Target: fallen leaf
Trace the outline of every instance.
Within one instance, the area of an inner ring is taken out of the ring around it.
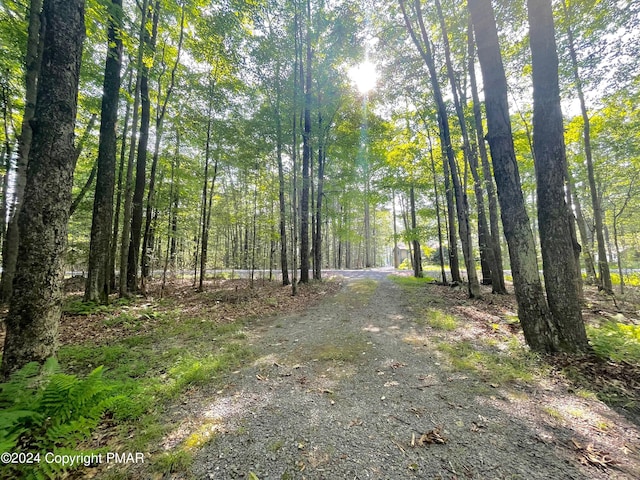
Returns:
[[[581,446],[576,440],[572,439],[572,442],[581,455],[580,463],[587,464],[600,468],[605,469],[611,464],[615,463],[608,452],[600,451],[595,448],[593,444],[589,444],[585,447]]]
[[[426,444],[443,444],[447,443],[447,439],[441,435],[439,426],[427,432],[420,436],[420,437],[417,441],[418,446],[423,446]]]

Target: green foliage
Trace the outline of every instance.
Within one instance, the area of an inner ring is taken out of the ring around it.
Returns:
[[[400,264],[398,267],[398,269],[403,270],[411,270],[412,268],[411,262],[409,258],[405,258]]]
[[[489,346],[485,347],[468,341],[441,343],[437,345],[438,350],[448,355],[452,366],[455,370],[476,372],[488,381],[499,384],[514,382],[530,382],[540,374],[540,364],[534,354],[523,348],[515,339],[509,343],[507,352],[498,351]]]
[[[428,324],[435,329],[442,330],[451,331],[455,330],[458,326],[458,322],[456,318],[452,315],[444,313],[440,310],[433,309],[429,309],[426,314],[426,319]]]
[[[98,367],[82,380],[76,376],[60,373],[56,359],[50,359],[42,368],[35,362],[27,365],[12,375],[8,382],[0,385],[0,451],[16,453],[34,453],[53,452],[54,454],[89,455],[92,451],[76,451],[78,444],[87,439],[98,425],[105,412],[112,409],[122,397],[114,395],[103,379],[103,367]],[[9,465],[8,469],[14,478],[59,478],[64,472],[82,465],[66,466],[42,461],[29,465]]]
[[[640,364],[640,326],[636,325],[629,325],[613,321],[609,321],[599,326],[587,326],[587,332],[594,350],[599,356],[617,361],[625,361],[633,363]]]
[[[405,287],[414,288],[422,286],[429,283],[434,283],[434,278],[426,276],[421,278],[401,276],[399,275],[392,275],[388,277],[395,283],[401,286]]]
[[[630,286],[636,287],[640,287],[640,274],[635,272],[628,275],[623,275],[625,285]],[[616,273],[611,273],[611,280],[614,285],[620,285],[620,275]]]

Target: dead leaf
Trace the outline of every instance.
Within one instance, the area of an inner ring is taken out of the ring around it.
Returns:
[[[470,430],[473,432],[478,432],[482,429],[486,428],[486,426],[481,424],[475,423],[477,422],[473,422],[472,421]]]
[[[423,446],[426,444],[447,444],[447,439],[441,435],[441,431],[440,427],[435,427],[435,428],[427,432],[420,436],[420,437],[417,441],[418,446]]]
[[[260,381],[264,381],[267,380],[267,377],[264,377],[258,374],[256,374],[256,379]]]
[[[600,468],[605,469],[611,464],[615,463],[608,452],[600,451],[595,448],[593,444],[589,444],[585,447],[582,447],[576,440],[572,439],[572,442],[581,455],[580,461],[584,464],[594,466]]]

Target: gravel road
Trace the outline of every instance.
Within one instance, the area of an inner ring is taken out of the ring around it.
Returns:
[[[259,360],[233,374],[229,386],[191,410],[191,416],[211,425],[216,435],[196,455],[193,470],[196,478],[225,480],[237,478],[280,479],[539,479],[634,478],[627,472],[582,465],[555,429],[524,416],[499,388],[488,396],[480,378],[448,371],[434,352],[411,339],[421,327],[414,320],[415,314],[399,287],[386,278],[387,270],[350,273],[340,293],[299,314],[260,320],[247,328],[249,340],[259,352]]]

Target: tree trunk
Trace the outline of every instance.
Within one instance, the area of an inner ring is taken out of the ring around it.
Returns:
[[[316,224],[313,251],[314,251],[314,278],[317,280],[321,280],[322,261],[322,215],[321,211],[323,199],[324,176],[325,160],[325,148],[323,139],[321,139],[319,143],[318,152],[318,176],[316,208],[316,217],[315,222]],[[322,132],[322,121],[320,116],[319,127]]]
[[[576,190],[572,175],[569,172],[568,178],[571,194],[573,198],[573,204],[575,211],[576,222],[578,226],[578,230],[580,234],[583,260],[585,264],[586,276],[586,284],[593,285],[597,282],[597,277],[592,253],[591,252],[591,241],[586,221],[582,212],[581,203]]]
[[[160,150],[160,145],[162,137],[165,114],[175,86],[176,73],[180,60],[184,35],[185,13],[185,7],[183,3],[181,11],[180,31],[177,49],[176,60],[172,69],[170,82],[162,105],[160,105],[160,91],[161,79],[158,79],[158,104],[156,116],[155,141],[153,157],[148,190],[144,233],[142,251],[142,265],[141,265],[143,289],[145,280],[149,275],[149,270],[153,249],[152,236],[153,238],[152,219],[151,211],[155,208],[155,182]]]
[[[3,247],[3,259],[2,278],[0,286],[0,300],[7,302],[11,299],[19,246],[19,237],[18,216],[22,205],[27,176],[27,168],[33,133],[31,123],[35,111],[37,82],[41,67],[41,59],[43,44],[41,37],[41,20],[42,0],[30,0],[29,17],[25,67],[26,67],[25,82],[25,108],[23,116],[18,146],[18,153],[14,187],[14,202],[10,211],[5,243]]]
[[[117,287],[116,284],[116,273],[115,269],[118,244],[118,234],[123,192],[123,181],[127,143],[126,139],[128,134],[129,119],[131,107],[130,102],[126,101],[126,105],[123,126],[123,130],[121,138],[120,157],[118,171],[116,202],[114,212],[113,230],[112,234],[111,247],[109,262],[109,282],[111,291],[115,291]],[[127,90],[131,95],[132,91],[132,81],[133,71],[129,71],[129,77]]]
[[[412,233],[413,255],[413,264],[414,276],[417,278],[423,278],[422,268],[421,249],[418,234],[415,201],[415,191],[413,183],[410,188],[410,204],[411,226]]]
[[[431,170],[433,181],[436,212],[438,232],[438,240],[439,260],[441,269],[442,285],[448,285],[445,269],[443,240],[442,229],[442,225],[440,213],[440,204],[438,190],[434,157],[431,136],[427,129],[427,135],[429,143],[429,150]]]
[[[108,34],[108,50],[105,67],[101,115],[100,136],[98,152],[96,189],[94,199],[89,258],[88,272],[84,300],[107,304],[110,291],[109,278],[109,266],[113,213],[113,200],[115,185],[116,151],[116,129],[121,79],[120,75],[122,59],[123,46],[120,32],[122,15],[122,0],[112,0],[112,10],[110,14]]]
[[[131,235],[128,253],[126,287],[128,292],[138,292],[138,270],[142,233],[143,203],[146,181],[147,148],[148,144],[151,109],[149,94],[149,66],[142,61],[140,87],[141,109],[140,132],[137,150],[135,187],[133,192],[131,222]],[[151,34],[144,29],[144,44],[152,53],[155,48],[159,16],[160,2],[156,0],[153,10],[153,17]]]
[[[458,173],[452,145],[447,112],[440,87],[430,42],[422,15],[420,0],[415,0],[414,5],[417,19],[422,37],[422,45],[417,37],[406,13],[403,0],[400,0],[407,27],[413,40],[428,68],[433,94],[437,107],[437,116],[443,156],[447,159],[454,189],[458,226],[468,279],[468,293],[470,298],[480,298],[480,289],[472,251],[471,234],[468,215],[469,209],[466,194],[463,190]]]
[[[6,320],[6,335],[0,372],[4,378],[31,361],[42,362],[55,354],[61,309],[62,294],[63,260],[67,242],[67,227],[75,162],[74,135],[79,77],[84,36],[84,0],[45,0],[42,17],[46,25],[42,58],[42,72],[38,83],[36,109],[32,122],[33,136],[29,157],[23,207],[20,211],[18,221],[20,241],[14,284],[15,291]]]
[[[582,81],[579,74],[579,70],[573,35],[571,28],[571,16],[565,0],[563,0],[563,7],[567,25],[568,43],[574,79],[579,100],[584,127],[583,134],[586,163],[594,217],[596,238],[598,251],[598,265],[600,273],[599,279],[599,287],[609,294],[613,294],[609,265],[607,259],[604,235],[604,226],[602,209],[596,185],[591,143],[590,124],[590,120],[588,114],[582,85]]]
[[[538,271],[533,236],[525,206],[515,154],[508,107],[507,84],[501,57],[495,20],[491,0],[469,0],[468,4],[475,32],[479,59],[484,81],[488,131],[487,138],[490,146],[504,230],[508,245],[519,317],[527,343],[534,351],[551,352],[558,350],[559,344],[558,334],[554,327],[544,295]]]
[[[507,292],[504,278],[498,208],[498,204],[485,143],[483,122],[475,72],[475,45],[473,37],[473,28],[469,17],[468,32],[468,41],[469,75],[472,94],[475,132],[480,155],[484,180],[488,198],[489,211],[490,236],[487,240],[493,250],[496,268],[496,271],[492,271],[492,287],[493,293],[500,294],[506,294]]]
[[[120,297],[126,296],[128,291],[127,282],[127,275],[129,260],[128,253],[130,249],[131,233],[131,224],[133,193],[133,171],[136,148],[136,141],[138,133],[138,124],[140,100],[140,89],[142,77],[144,47],[147,34],[146,24],[149,0],[143,0],[141,7],[141,19],[139,37],[139,45],[136,64],[136,81],[134,95],[132,126],[131,140],[127,165],[127,172],[125,186],[125,196],[123,220],[123,230],[121,240],[119,278],[119,293]]]
[[[300,282],[306,284],[309,280],[309,202],[310,180],[311,142],[311,100],[312,78],[312,50],[310,40],[310,25],[311,21],[310,6],[310,0],[307,0],[306,65],[306,69],[304,95],[304,115],[303,138],[302,179],[302,186],[300,212],[301,219],[300,234]]]
[[[569,352],[588,351],[589,347],[581,311],[580,291],[578,282],[571,225],[573,220],[565,200],[565,189],[566,161],[564,139],[563,119],[560,104],[560,95],[558,75],[558,63],[551,0],[527,0],[533,77],[533,138],[534,142],[538,205],[538,218],[546,293],[548,303],[555,326],[559,333],[561,350]]]
[[[285,184],[283,161],[283,145],[284,141],[283,134],[281,112],[281,94],[280,64],[278,62],[276,72],[276,103],[275,107],[276,129],[276,154],[278,166],[278,188],[279,210],[280,253],[280,261],[282,277],[282,283],[285,287],[290,284],[288,268],[287,246],[286,223]]]
[[[490,244],[490,235],[486,218],[484,196],[478,171],[477,148],[472,147],[462,104],[458,92],[458,82],[453,68],[448,37],[448,31],[441,6],[440,1],[436,0],[435,2],[442,32],[442,41],[444,45],[447,75],[450,83],[455,108],[463,139],[465,160],[470,167],[474,183],[474,190],[476,198],[478,222],[478,232],[483,280],[483,284],[488,285],[493,284],[493,271],[497,272],[498,268],[493,249]]]
[[[462,283],[462,278],[460,273],[458,249],[457,246],[457,235],[455,229],[455,208],[453,192],[451,185],[451,177],[449,171],[449,167],[444,155],[442,155],[443,159],[443,169],[445,192],[445,196],[447,208],[447,218],[448,254],[449,265],[452,277],[452,282],[458,283]]]

